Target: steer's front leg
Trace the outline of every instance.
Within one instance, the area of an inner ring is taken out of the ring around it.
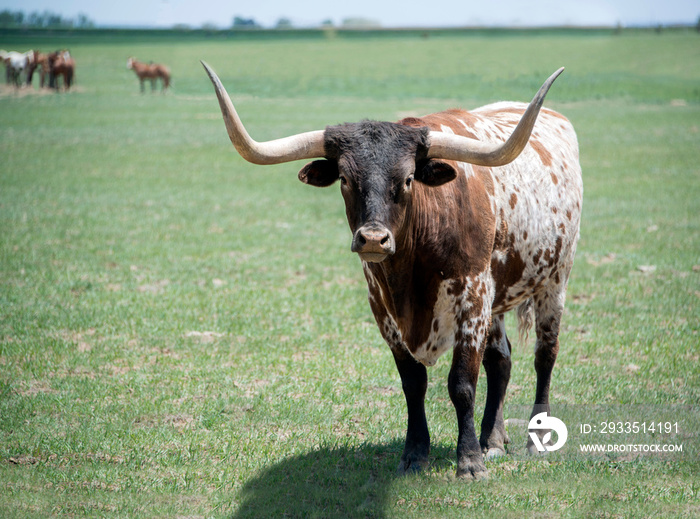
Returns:
[[[487,476],[487,470],[484,464],[481,446],[475,432],[474,418],[474,407],[476,387],[482,355],[480,346],[476,336],[463,337],[456,345],[454,349],[452,366],[448,377],[448,387],[450,396],[456,411],[459,431],[457,447],[457,476],[466,478],[479,479]]]
[[[429,465],[430,437],[426,417],[424,403],[427,387],[427,372],[425,366],[419,363],[403,348],[393,348],[392,352],[400,375],[407,405],[408,421],[405,445],[398,469],[399,474],[418,473]]]

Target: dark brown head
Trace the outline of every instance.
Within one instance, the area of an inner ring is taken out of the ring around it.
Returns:
[[[327,127],[324,136],[325,160],[317,160],[306,165],[299,173],[300,181],[318,187],[327,187],[339,179],[345,204],[347,218],[353,237],[351,249],[367,262],[381,262],[396,251],[397,239],[401,238],[405,227],[407,214],[411,205],[415,182],[437,187],[455,178],[457,172],[446,162],[428,159],[428,129],[411,127],[387,122],[365,121],[358,123]]]

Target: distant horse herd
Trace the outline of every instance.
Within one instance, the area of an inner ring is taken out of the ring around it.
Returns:
[[[6,83],[20,89],[23,83],[31,86],[33,78],[35,72],[39,72],[41,88],[47,87],[59,91],[62,87],[67,92],[74,83],[76,63],[68,50],[63,49],[48,53],[43,53],[32,49],[23,53],[12,51],[0,50],[0,59],[4,64],[6,72]],[[130,56],[127,61],[127,68],[135,72],[140,82],[141,93],[145,93],[144,81],[148,79],[151,83],[151,90],[155,92],[157,79],[162,81],[162,91],[165,92],[170,85],[170,69],[166,66],[161,64],[140,62]]]
[[[43,53],[33,50],[22,53],[11,51],[0,50],[0,58],[4,63],[6,71],[6,83],[20,88],[24,76],[27,84],[31,85],[34,72],[38,69],[40,70],[40,86],[45,87],[48,78],[48,88],[60,89],[60,80],[62,77],[63,88],[68,91],[73,83],[75,72],[75,61],[68,50],[64,49],[49,53]]]

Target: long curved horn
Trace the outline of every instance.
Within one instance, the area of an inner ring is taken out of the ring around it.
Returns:
[[[229,137],[235,148],[244,159],[253,163],[263,165],[276,164],[303,159],[319,158],[325,156],[323,130],[303,133],[275,140],[264,142],[256,142],[248,134],[239,117],[229,96],[215,72],[203,61],[201,61],[215,89]]]
[[[477,165],[493,167],[505,165],[516,159],[527,144],[534,125],[545,97],[554,80],[563,72],[564,66],[549,77],[536,94],[510,137],[503,143],[489,143],[457,135],[434,131],[429,132],[429,146],[428,157],[432,158],[465,162]]]

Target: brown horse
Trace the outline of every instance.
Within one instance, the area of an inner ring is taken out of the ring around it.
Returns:
[[[149,64],[137,61],[135,58],[131,57],[127,59],[127,69],[133,69],[140,81],[141,92],[144,93],[144,79],[150,79],[152,91],[154,91],[156,87],[156,82],[159,77],[162,81],[162,91],[164,92],[169,87],[170,81],[170,71],[168,67],[164,65],[151,63]]]
[[[58,90],[59,88],[58,77],[63,76],[65,90],[68,90],[73,82],[75,71],[75,61],[67,50],[63,50],[61,51],[57,51],[48,55],[49,73],[49,86]]]
[[[40,67],[40,87],[42,88],[45,86],[46,78],[50,73],[49,59],[49,55],[35,50],[33,53],[33,59],[30,63],[27,72],[27,85],[32,85],[33,75],[37,68]]]

